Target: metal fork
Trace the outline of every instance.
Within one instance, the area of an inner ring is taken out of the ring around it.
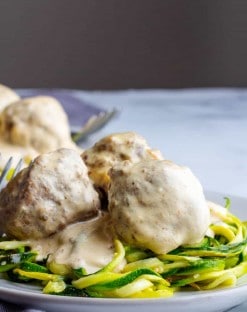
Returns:
[[[114,110],[103,112],[102,112],[98,115],[92,116],[82,128],[76,133],[72,134],[72,138],[74,142],[78,144],[79,143],[85,140],[89,135],[94,133],[102,128],[114,117],[118,114],[118,110],[116,109],[112,109]]]
[[[8,176],[9,172],[10,168],[11,169],[13,161],[13,157],[10,157],[5,165],[2,170],[0,177],[0,191],[6,186],[9,181],[15,177],[20,170],[23,164],[23,159],[20,159],[19,161],[13,170],[13,172],[10,177]]]

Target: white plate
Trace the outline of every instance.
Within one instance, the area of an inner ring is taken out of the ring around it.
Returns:
[[[0,279],[0,298],[7,301],[14,303],[22,304],[31,308],[37,308],[42,309],[48,312],[66,312],[70,311],[77,312],[135,312],[139,311],[144,312],[177,312],[183,310],[193,312],[216,312],[225,311],[244,302],[247,298],[247,275],[239,280],[238,285],[235,287],[218,290],[204,291],[199,291],[177,292],[173,297],[166,299],[104,299],[90,298],[64,297],[42,294],[38,288],[22,284],[18,284]],[[247,221],[247,198],[231,197],[232,207],[231,211],[242,219]],[[206,194],[207,198],[220,204],[224,203],[224,195],[216,193],[208,192]]]

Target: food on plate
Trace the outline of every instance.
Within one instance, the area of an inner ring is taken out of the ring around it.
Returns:
[[[20,159],[23,159],[23,167],[26,167],[32,160],[33,159],[39,155],[39,154],[35,149],[30,146],[29,147],[25,147],[13,144],[6,142],[2,139],[0,134],[0,170],[3,168],[11,156],[13,158],[13,162],[16,166]]]
[[[0,84],[0,111],[1,111],[7,106],[13,102],[14,102],[20,99],[19,95],[13,90],[10,88],[4,85]]]
[[[111,134],[103,138],[96,143],[92,148],[88,149],[83,152],[82,157],[89,169],[89,174],[90,178],[94,181],[95,185],[107,191],[109,186],[110,179],[108,173],[109,169],[120,162],[127,160],[133,163],[138,162],[143,159],[161,159],[163,158],[160,152],[156,150],[151,149],[148,145],[145,139],[140,135],[134,132],[124,132],[122,133],[117,133]]]
[[[38,251],[38,259],[43,260],[48,254],[47,265],[54,273],[60,274],[60,269],[62,265],[65,268],[82,268],[89,274],[94,273],[104,267],[110,262],[114,255],[114,234],[111,230],[111,219],[109,213],[103,212],[85,222],[78,222],[70,224],[56,234],[40,239],[29,239],[28,241],[33,250]]]
[[[172,162],[165,160],[145,160],[134,164],[124,163],[111,169],[110,172],[109,209],[114,225],[116,232],[123,241],[131,245],[146,249],[149,249],[158,254],[164,254],[184,244],[194,244],[200,242],[204,236],[210,224],[210,215],[200,182],[187,167],[179,166]]]
[[[0,149],[1,153],[0,166],[3,166],[11,155],[14,159],[16,164],[20,158],[24,158],[23,166],[26,166],[33,159],[40,154],[52,151],[63,147],[82,151],[72,140],[70,134],[70,129],[67,116],[61,104],[54,98],[50,96],[37,96],[33,97],[27,98],[17,100],[5,107],[1,113],[0,111]]]
[[[205,290],[232,286],[236,285],[237,279],[247,273],[247,225],[230,212],[230,199],[226,199],[226,207],[210,202],[205,198],[201,184],[191,171],[168,160],[164,160],[160,153],[151,149],[143,138],[134,132],[112,134],[104,138],[80,155],[79,150],[59,149],[39,156],[26,168],[16,175],[0,193],[0,210],[1,214],[0,229],[4,233],[0,243],[0,270],[8,280],[17,282],[38,283],[44,293],[68,296],[111,298],[164,298],[172,296],[174,292],[186,289]],[[105,193],[105,198],[101,193],[102,188]]]
[[[80,156],[76,151],[68,149],[59,149],[59,150],[38,156],[31,164],[30,166],[22,170],[7,186],[0,194],[0,212],[2,217],[0,221],[0,226],[8,236],[18,239],[39,238],[46,237],[61,230],[67,225],[77,221],[81,221],[96,215],[100,207],[99,194],[94,190],[93,185],[88,176],[87,169]]]
[[[13,144],[25,147],[32,147],[40,153],[48,152],[62,147],[75,148],[76,146],[71,139],[68,118],[61,105],[55,98],[48,96],[38,96],[34,97],[22,99],[9,105],[5,108],[0,116],[0,134],[5,141]]]

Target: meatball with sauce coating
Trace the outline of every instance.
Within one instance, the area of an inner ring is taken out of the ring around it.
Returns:
[[[1,191],[0,196],[0,215],[1,213],[0,226],[1,230],[11,237],[19,239],[39,238],[46,237],[61,230],[67,225],[76,222],[88,219],[90,217],[97,215],[100,207],[100,203],[98,194],[93,187],[92,183],[89,178],[87,168],[81,159],[80,154],[73,150],[67,149],[59,149],[59,150],[38,156],[28,167],[24,169],[13,179],[8,184],[6,188]]]
[[[14,102],[20,99],[19,95],[13,90],[8,87],[4,85],[0,84],[0,111],[2,111],[5,107]]]
[[[111,184],[109,190],[109,209],[117,234],[128,244],[151,250],[159,254],[164,254],[184,244],[190,244],[199,242],[204,236],[209,226],[210,220],[210,215],[208,206],[205,199],[201,185],[197,179],[187,167],[182,167],[166,160],[151,160],[147,161],[142,161],[136,164],[128,164],[127,162],[110,170]]]
[[[126,160],[130,161],[132,163],[136,163],[144,159],[162,159],[160,152],[156,150],[152,150],[148,145],[145,139],[141,136],[134,132],[125,132],[121,133],[117,133],[109,135],[103,138],[99,141],[91,148],[87,150],[82,153],[82,157],[89,169],[90,178],[94,181],[95,185],[107,191],[109,185],[110,179],[108,173],[109,169],[115,165]]]
[[[76,145],[72,141],[70,135],[70,130],[67,116],[60,103],[55,98],[48,96],[37,96],[19,100],[7,106],[3,111],[0,117],[0,134],[6,142],[24,147],[31,147],[40,153],[44,153],[52,151],[62,147],[76,149]]]

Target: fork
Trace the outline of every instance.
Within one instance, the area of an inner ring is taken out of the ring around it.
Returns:
[[[23,164],[23,159],[20,159],[19,161],[13,170],[12,174],[9,177],[9,170],[11,169],[13,161],[13,157],[10,157],[3,168],[0,177],[0,191],[6,186],[9,181],[15,177],[20,170]]]
[[[102,112],[98,115],[96,115],[92,116],[80,130],[76,133],[72,133],[72,140],[77,144],[83,141],[90,135],[94,133],[102,128],[114,117],[118,114],[118,110],[116,109],[112,109],[114,110],[103,112]]]

